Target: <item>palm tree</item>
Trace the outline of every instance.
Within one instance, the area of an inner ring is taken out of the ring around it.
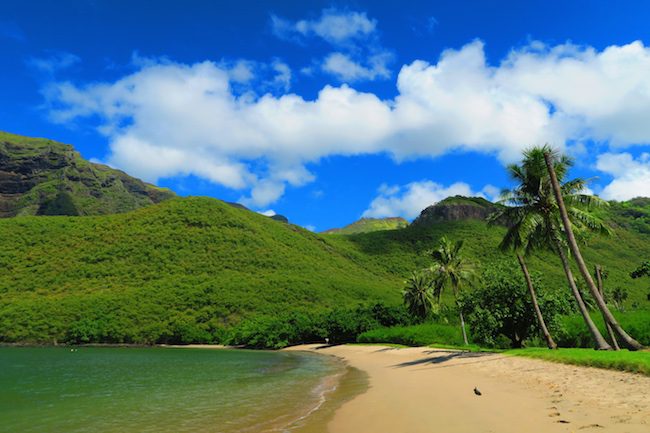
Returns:
[[[565,250],[560,231],[561,227],[550,180],[544,160],[545,147],[534,147],[526,151],[521,165],[512,164],[507,167],[509,175],[518,184],[513,190],[503,190],[501,203],[508,204],[491,216],[490,223],[505,222],[509,228],[500,246],[503,249],[522,250],[526,253],[542,249],[550,249],[556,252],[560,258],[568,283],[581,314],[594,340],[597,349],[604,350],[611,348],[594,323],[576,285]],[[573,205],[571,209],[575,225],[583,231],[594,231],[607,232],[606,226],[587,211],[589,207],[603,204],[601,200],[591,196],[580,194],[587,182],[582,179],[574,179],[563,184],[562,192]],[[570,158],[562,157],[556,163],[556,170],[563,178],[571,165]]]
[[[468,341],[465,326],[464,318],[458,300],[459,292],[463,286],[471,284],[475,274],[472,265],[462,257],[461,253],[463,241],[452,242],[444,236],[440,239],[439,246],[435,249],[428,252],[434,262],[429,270],[438,284],[437,289],[437,296],[439,300],[443,290],[447,287],[451,286],[457,304],[462,332],[465,345],[468,345]]]
[[[607,277],[607,274],[600,265],[595,265],[595,273],[597,281],[599,293],[606,303],[604,288],[603,280]],[[615,334],[611,326],[607,321],[604,315],[603,318],[606,328],[612,347],[616,350],[620,350]]]
[[[405,287],[403,291],[403,300],[410,315],[423,319],[427,318],[436,308],[436,302],[434,298],[434,281],[431,276],[424,272],[414,272],[405,283]]]
[[[516,255],[525,278],[532,301],[534,310],[539,324],[549,349],[557,349],[557,345],[550,334],[547,327],[540,308],[538,302],[536,293],[525,262],[523,256],[518,253]]]
[[[564,229],[564,234],[579,270],[600,310],[615,332],[629,349],[636,351],[644,347],[629,335],[624,330],[609,310],[598,290],[583,259],[574,234],[572,222],[570,218],[570,213],[567,209],[563,195],[563,188],[558,179],[562,177],[557,173],[556,168],[557,162],[565,158],[552,149],[548,146],[544,146],[543,150],[544,158],[549,175],[558,210],[561,218],[562,225]],[[570,199],[567,204],[571,205]]]

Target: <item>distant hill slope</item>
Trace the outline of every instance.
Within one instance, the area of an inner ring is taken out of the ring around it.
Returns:
[[[130,213],[91,217],[29,217],[0,219],[0,341],[63,341],[69,333],[82,328],[104,342],[147,342],[166,341],[170,333],[182,333],[188,323],[198,323],[215,333],[246,316],[298,310],[316,311],[337,306],[355,305],[360,302],[399,302],[402,277],[382,268],[369,269],[356,262],[350,251],[336,248],[327,240],[307,230],[211,199],[212,198],[174,198]]]
[[[336,228],[327,230],[321,233],[328,234],[349,234],[364,233],[383,230],[393,230],[403,228],[409,225],[408,221],[403,218],[397,217],[390,217],[386,218],[363,218],[342,228]]]
[[[69,145],[46,139],[25,137],[0,131],[0,217],[8,217],[22,215],[90,215],[109,214],[129,211],[173,197],[174,193],[167,189],[159,188],[104,165],[89,162],[85,160]]]

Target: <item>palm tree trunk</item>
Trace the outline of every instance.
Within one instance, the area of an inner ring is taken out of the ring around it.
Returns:
[[[610,311],[600,295],[588,270],[580,251],[571,227],[571,225],[554,168],[550,153],[546,152],[544,156],[562,221],[571,251],[580,271],[590,291],[606,320],[612,327],[616,333],[630,350],[638,350],[644,347],[629,335],[624,330]]]
[[[462,311],[462,310],[459,306],[459,315],[460,319],[461,327],[464,343],[467,346],[469,344],[466,332],[465,323]]]
[[[533,305],[537,318],[539,324],[549,349],[557,349],[557,345],[554,341],[548,330],[538,303],[536,293],[526,265],[524,259],[520,254],[516,254],[518,260],[526,280],[527,285],[530,293]]]
[[[611,350],[611,347],[604,338],[592,319],[579,291],[576,285],[570,266],[568,259],[560,242],[557,239],[556,247],[562,263],[565,274],[570,286],[573,295],[583,318],[595,343],[595,348],[598,350]]]
[[[616,351],[620,350],[616,337],[610,325],[604,315],[603,318],[610,340],[612,346]],[[600,265],[596,265],[595,269],[596,273],[598,289],[600,294],[604,302],[605,300],[604,290],[603,283],[602,274],[602,270]]]

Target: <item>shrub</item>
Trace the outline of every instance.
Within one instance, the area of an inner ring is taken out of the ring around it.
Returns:
[[[519,270],[505,264],[500,264],[489,267],[484,271],[481,279],[482,285],[476,288],[473,292],[464,294],[459,301],[471,329],[474,340],[478,344],[490,347],[503,347],[505,341],[509,347],[515,348],[522,347],[528,339],[538,334],[540,330],[535,315],[533,304],[523,276]],[[533,275],[533,284],[536,290],[540,307],[547,325],[552,330],[556,329],[557,315],[568,312],[570,304],[564,295],[547,292],[543,287],[538,276]]]
[[[439,323],[428,323],[408,326],[385,327],[372,330],[363,333],[358,337],[357,341],[361,343],[386,343],[401,344],[411,346],[422,346],[435,344],[461,346],[464,344],[460,328],[459,326]]]

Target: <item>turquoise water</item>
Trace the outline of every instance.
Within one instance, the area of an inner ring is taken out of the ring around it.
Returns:
[[[288,431],[304,422],[323,402],[324,393],[333,388],[345,367],[333,358],[306,353],[162,348],[79,348],[74,351],[68,348],[6,348],[0,348],[0,432],[253,432]]]

